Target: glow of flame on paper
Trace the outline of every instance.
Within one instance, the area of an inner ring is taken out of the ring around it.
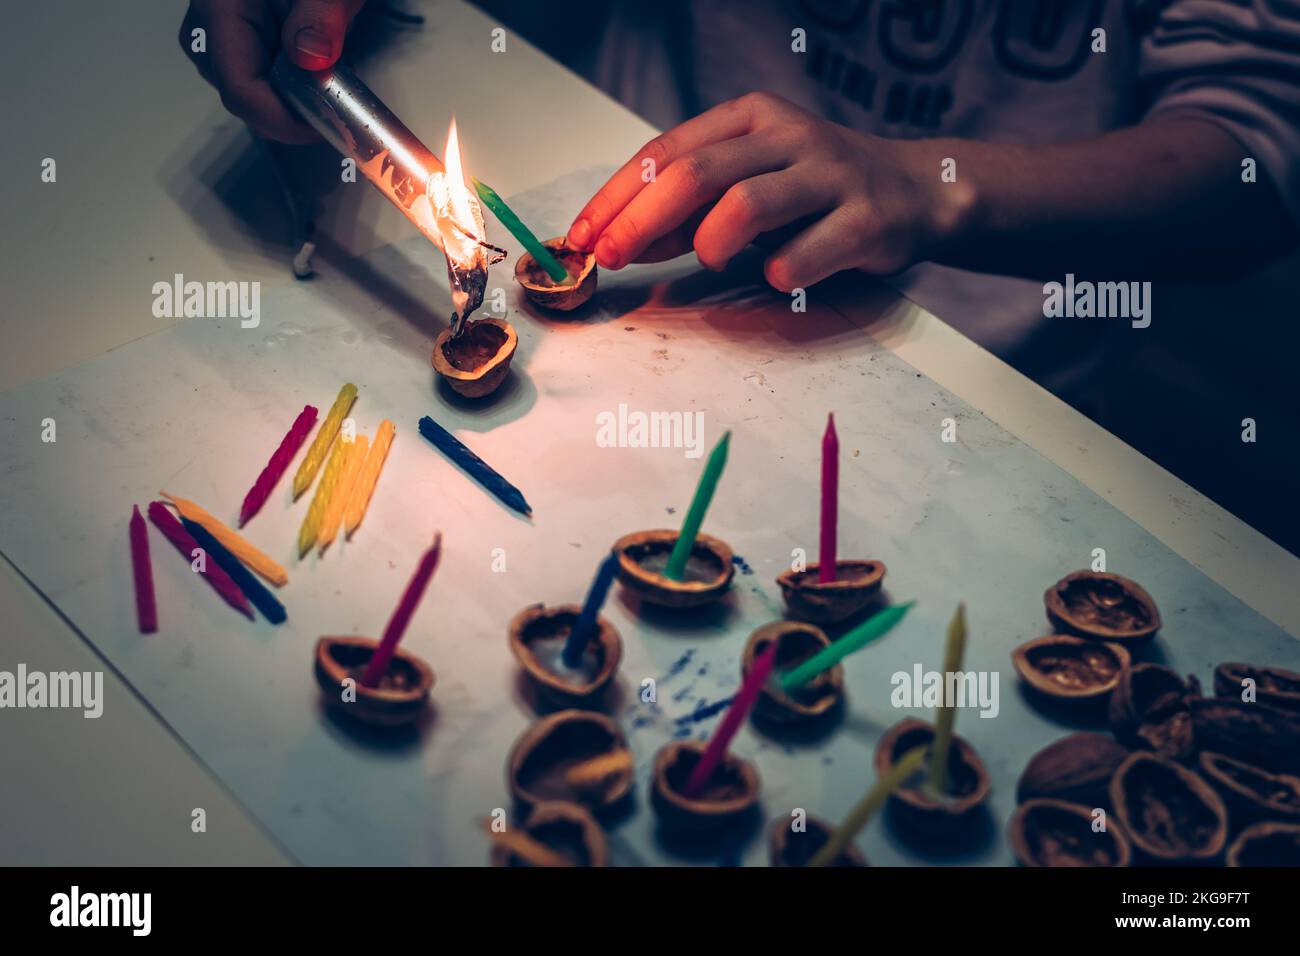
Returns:
[[[479,242],[486,234],[482,211],[476,196],[468,188],[462,169],[456,121],[452,118],[445,151],[445,170],[431,174],[426,190],[427,202],[431,204],[433,221],[450,266],[459,272],[481,271],[485,277],[488,264],[485,250]],[[470,296],[453,274],[451,291],[454,308],[462,317]],[[471,309],[479,303],[472,303]]]

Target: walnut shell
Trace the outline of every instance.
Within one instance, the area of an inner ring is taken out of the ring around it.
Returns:
[[[362,723],[381,728],[392,728],[415,722],[425,711],[435,674],[424,660],[400,648],[396,650],[378,687],[370,688],[363,686],[360,679],[379,642],[365,637],[321,637],[314,648],[313,669],[327,706]],[[355,700],[345,701],[341,692],[342,682],[351,677],[355,683]]]
[[[480,334],[485,327],[501,329],[505,336],[497,346],[495,354],[471,368],[459,368],[447,351],[454,349],[450,328],[444,330],[436,337],[432,357],[433,367],[447,382],[450,387],[461,395],[472,398],[484,397],[497,389],[505,379],[518,343],[517,333],[506,320],[494,316],[468,322],[458,341]]]
[[[1243,762],[1277,772],[1300,774],[1300,716],[1262,703],[1248,703],[1237,699],[1203,698],[1190,701],[1190,712],[1196,740],[1201,749],[1224,754]]]
[[[786,570],[775,579],[780,588],[790,616],[816,624],[831,624],[849,619],[862,611],[878,599],[886,569],[884,562],[863,560],[841,560],[836,562],[836,580],[823,584],[818,579],[820,564],[813,563],[801,571]]]
[[[774,867],[805,867],[831,837],[835,828],[819,819],[810,815],[804,819],[805,828],[801,833],[793,830],[793,818],[786,816],[778,817],[769,828],[769,864]],[[869,866],[865,857],[857,847],[850,843],[838,857],[828,865],[834,867],[856,868]]]
[[[1047,798],[1082,804],[1090,808],[1109,807],[1109,782],[1115,771],[1129,755],[1130,751],[1107,735],[1093,732],[1078,732],[1053,742],[1034,755],[1027,764],[1017,785],[1017,801]]]
[[[1205,751],[1200,754],[1197,766],[1198,771],[1219,794],[1228,808],[1233,828],[1239,829],[1248,824],[1261,820],[1271,819],[1283,822],[1300,823],[1300,777],[1287,774],[1277,774],[1222,754]]]
[[[1135,752],[1128,757],[1116,772],[1110,783],[1110,797],[1114,815],[1123,827],[1135,850],[1148,861],[1163,865],[1206,863],[1217,859],[1225,848],[1228,832],[1227,810],[1218,795],[1202,778],[1176,762],[1148,752]]]
[[[1042,695],[1073,704],[1094,704],[1107,697],[1118,684],[1122,673],[1131,661],[1129,652],[1120,645],[1056,634],[1038,638],[1020,645],[1012,651],[1013,666],[1029,686]]]
[[[1048,620],[1060,631],[1087,638],[1125,643],[1139,643],[1150,639],[1161,626],[1161,618],[1154,600],[1139,584],[1122,576],[1103,572],[1077,571],[1064,577],[1045,592],[1044,599]]]
[[[1112,730],[1118,740],[1132,748],[1148,749],[1177,760],[1188,760],[1195,751],[1196,743],[1188,701],[1200,696],[1200,684],[1190,675],[1185,683],[1171,668],[1151,663],[1140,663],[1124,669],[1109,701],[1109,717]]]
[[[1233,842],[1227,853],[1226,865],[1230,867],[1300,867],[1300,825],[1286,824],[1274,822],[1261,822],[1246,828]]]
[[[541,308],[565,312],[574,310],[588,301],[596,289],[598,273],[595,255],[591,253],[582,253],[569,250],[564,236],[545,240],[542,244],[557,257],[572,275],[576,269],[574,281],[561,285],[556,285],[531,254],[524,252],[516,261],[515,278],[521,286],[527,299]]]
[[[604,831],[588,810],[576,803],[560,801],[540,802],[532,807],[521,828],[528,837],[577,866],[604,867],[608,865],[609,857],[608,844]],[[536,865],[503,843],[493,845],[490,856],[492,865],[499,867],[523,867]]]
[[[1293,712],[1300,712],[1300,673],[1273,667],[1258,667],[1243,663],[1225,662],[1216,667],[1214,675],[1214,690],[1217,697],[1241,700],[1244,689],[1243,683],[1247,678],[1255,682],[1255,701]]]
[[[1014,854],[1023,865],[1035,867],[1127,867],[1131,858],[1131,847],[1121,828],[1112,821],[1104,830],[1095,830],[1093,826],[1093,810],[1082,805],[1056,799],[1031,799],[1019,805],[1008,824],[1008,837]]]

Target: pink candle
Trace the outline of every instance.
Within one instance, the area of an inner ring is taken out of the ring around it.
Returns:
[[[830,583],[836,579],[838,475],[838,464],[839,446],[832,413],[829,416],[823,438],[822,455],[819,575],[819,583]]]
[[[731,741],[743,723],[774,667],[777,645],[774,640],[758,659],[746,677],[718,728],[692,772],[682,792],[687,799],[697,798],[724,757]]]
[[[175,516],[159,501],[152,501],[147,508],[149,519],[168,539],[187,560],[192,561],[196,550],[201,550],[198,544]],[[252,606],[242,591],[222,568],[205,554],[202,577],[225,601],[250,619],[255,618]]]
[[[437,532],[433,544],[424,555],[391,617],[378,646],[367,665],[360,682],[365,687],[372,688],[376,686],[386,671],[407,626],[438,564],[440,555],[441,533]]]
[[[153,633],[157,631],[157,617],[154,587],[146,524],[137,506],[133,506],[133,513],[129,523],[129,533],[133,570],[133,576],[139,628],[141,633]]]
[[[244,499],[238,521],[241,528],[260,510],[315,424],[318,412],[315,407],[307,405],[297,417]]]

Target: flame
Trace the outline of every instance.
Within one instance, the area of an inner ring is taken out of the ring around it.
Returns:
[[[484,250],[477,241],[485,235],[482,212],[477,199],[469,189],[463,173],[456,122],[453,117],[449,130],[446,148],[444,152],[445,171],[432,174],[427,188],[442,246],[449,260],[459,268],[471,268],[481,264],[486,267]]]

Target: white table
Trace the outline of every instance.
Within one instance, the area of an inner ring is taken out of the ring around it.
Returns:
[[[180,11],[78,3],[27,4],[11,14],[11,36],[23,37],[6,55],[5,127],[23,135],[3,156],[4,287],[9,299],[0,354],[0,390],[6,391],[166,327],[149,311],[151,284],[178,271],[196,277],[238,276],[270,285],[289,281],[284,250],[263,238],[277,223],[281,203],[265,170],[252,168],[252,143],[193,71],[174,43]],[[105,677],[105,717],[89,722],[74,710],[0,712],[0,806],[0,862],[39,864],[276,863],[287,859],[277,845],[111,670]],[[876,337],[898,355],[1069,472],[1238,598],[1293,634],[1300,634],[1300,562],[935,318],[874,283],[867,288],[873,313],[889,305]],[[459,2],[431,3],[428,24],[367,68],[366,79],[436,150],[454,110],[476,173],[506,196],[546,182],[575,168],[623,161],[655,131],[511,35],[507,56],[488,53],[490,20]],[[0,570],[0,602],[5,636],[0,668],[101,670],[104,664],[6,562]],[[360,255],[410,235],[413,229],[372,191],[358,188],[320,224],[344,253]],[[819,293],[847,314],[865,308],[863,282],[833,282]],[[543,127],[527,121],[525,88],[532,97],[564,99],[570,109]],[[48,155],[58,162],[58,183],[41,183],[39,164]],[[190,810],[207,810],[208,834],[190,833]],[[83,203],[85,180],[103,183],[98,202]]]

